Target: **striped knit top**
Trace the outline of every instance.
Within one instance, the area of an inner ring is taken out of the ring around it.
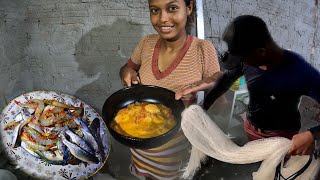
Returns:
[[[218,63],[217,56],[214,46],[210,41],[198,39],[198,38],[189,35],[183,47],[174,61],[167,69],[161,72],[158,67],[158,60],[160,49],[160,35],[150,35],[143,38],[135,49],[131,57],[128,62],[128,66],[139,72],[140,79],[142,84],[160,86],[176,92],[182,88],[202,79],[211,76],[216,72],[220,71],[220,67]]]
[[[147,85],[153,85],[163,87],[176,92],[182,88],[202,79],[209,77],[220,70],[215,49],[212,43],[208,41],[199,39],[189,35],[182,48],[173,62],[166,70],[160,71],[158,67],[158,63],[160,48],[160,44],[161,40],[159,35],[150,35],[143,38],[135,49],[131,57],[128,61],[128,66],[139,72],[139,76],[142,84]],[[175,137],[165,144],[159,147],[151,149],[130,149],[132,154],[132,165],[130,169],[131,172],[136,175],[149,177],[153,179],[170,180],[179,178],[179,174],[189,156],[189,143],[181,130]],[[191,99],[184,101],[188,104]]]

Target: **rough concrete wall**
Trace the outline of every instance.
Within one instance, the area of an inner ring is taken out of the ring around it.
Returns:
[[[10,100],[16,95],[33,90],[53,90],[75,95],[91,105],[99,112],[105,100],[109,95],[122,87],[118,75],[119,69],[127,60],[140,38],[147,34],[154,33],[153,29],[150,25],[146,0],[23,0],[0,0],[0,110],[6,104],[5,99]],[[205,29],[206,37],[215,43],[219,51],[224,49],[220,39],[222,32],[228,22],[234,17],[241,14],[255,14],[266,20],[275,39],[282,47],[292,49],[300,53],[319,69],[320,65],[319,54],[319,35],[317,34],[319,27],[318,9],[314,9],[316,0],[299,1],[295,0],[204,0]],[[109,161],[113,172],[121,176],[128,171],[128,162],[129,156],[126,148],[114,142],[112,154]]]
[[[26,5],[22,0],[11,1],[9,0],[1,0],[0,3],[0,88],[0,111],[5,105],[5,104],[13,98],[26,90],[32,90],[32,82],[31,73],[29,73],[29,63],[25,49],[28,44],[27,38],[26,38],[24,10]]]
[[[28,38],[31,40],[27,49],[31,64],[31,70],[34,81],[34,90],[51,90],[58,91],[74,95],[91,105],[100,113],[104,102],[111,94],[122,87],[119,76],[119,72],[120,68],[128,59],[141,37],[154,32],[149,20],[149,13],[147,1],[143,0],[31,0],[29,1],[26,13]],[[111,154],[108,161],[110,165],[111,172],[117,176],[129,176],[128,166],[130,162],[129,149],[113,140]]]
[[[302,55],[315,67],[320,70],[320,36],[319,32],[320,24],[320,20],[319,16],[320,10],[320,5],[318,4],[318,0],[306,0],[304,1],[296,0],[222,0],[204,0],[205,37],[215,43],[219,51],[222,51],[226,49],[222,43],[220,38],[226,25],[232,19],[240,15],[249,14],[258,16],[265,20],[276,42],[283,48],[294,50]]]
[[[121,88],[120,80],[118,74],[120,67],[126,62],[135,46],[141,37],[152,32],[152,27],[150,26],[148,10],[146,1],[142,0],[52,0],[30,0],[27,7],[26,16],[28,25],[27,30],[30,40],[28,48],[29,57],[31,61],[31,69],[34,80],[34,89],[52,90],[59,91],[75,95],[93,106],[100,112],[104,102],[111,93]]]

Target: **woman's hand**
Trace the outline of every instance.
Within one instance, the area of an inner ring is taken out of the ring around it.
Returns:
[[[288,152],[288,155],[307,155],[311,154],[312,151],[314,146],[314,139],[312,133],[309,131],[305,131],[307,132],[300,133],[293,136],[292,140],[292,144]]]
[[[188,96],[188,95],[197,93],[198,91],[207,90],[211,89],[212,88],[214,84],[216,79],[218,79],[222,73],[221,72],[217,72],[210,77],[209,78],[205,78],[199,81],[192,84],[191,85],[176,92],[175,97],[176,100],[178,100],[182,97]]]
[[[123,66],[120,70],[120,77],[123,84],[124,85],[130,87],[132,83],[133,84],[139,84],[140,82],[140,80],[138,76],[138,72],[131,68],[127,66],[127,64]]]

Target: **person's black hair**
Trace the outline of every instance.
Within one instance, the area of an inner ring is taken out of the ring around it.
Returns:
[[[231,53],[244,56],[249,55],[254,49],[259,48],[264,48],[269,41],[273,39],[272,38],[265,22],[260,18],[255,16],[249,15],[243,15],[235,18],[231,23],[226,30],[226,31],[233,32],[229,40],[230,44],[229,45],[229,49],[230,53]]]
[[[197,12],[196,4],[196,0],[188,0],[184,0],[187,7],[188,6],[189,6],[191,2],[192,1],[193,3],[193,8],[191,13],[187,18],[186,30],[188,34],[190,34],[192,27],[193,27],[196,16],[196,10]]]
[[[194,24],[194,22],[196,18],[196,10],[197,12],[196,4],[196,0],[184,0],[184,1],[187,7],[188,6],[189,6],[192,1],[193,3],[192,11],[191,13],[187,18],[186,28],[187,34],[190,34],[191,32],[191,30]]]

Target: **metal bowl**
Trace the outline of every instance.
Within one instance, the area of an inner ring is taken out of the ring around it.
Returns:
[[[167,89],[155,86],[141,85],[136,85],[134,86],[125,88],[118,91],[109,96],[105,102],[102,110],[102,114],[105,122],[111,135],[119,142],[125,145],[133,148],[142,149],[148,149],[158,147],[164,144],[173,138],[176,134],[180,128],[181,120],[181,114],[184,109],[184,103],[180,100],[175,100],[175,93]],[[110,127],[111,123],[114,119],[116,115],[119,110],[136,101],[141,102],[159,103],[164,105],[171,109],[175,120],[176,124],[171,130],[166,133],[162,135],[150,138],[135,138],[122,135],[117,132]]]

